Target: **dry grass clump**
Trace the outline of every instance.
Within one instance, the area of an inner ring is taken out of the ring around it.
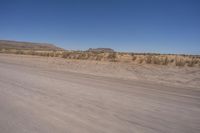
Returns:
[[[152,62],[152,56],[150,55],[148,55],[145,60],[146,63],[149,64]]]
[[[186,62],[183,58],[177,57],[175,59],[175,65],[178,66],[185,66]]]
[[[196,57],[190,57],[190,59],[188,59],[184,62],[188,65],[187,66],[191,67],[196,66],[200,66],[200,58]]]
[[[165,65],[168,65],[169,61],[167,56],[156,55],[154,56],[150,55],[150,56],[147,55],[146,63],[151,64]]]
[[[139,59],[138,57],[138,63],[141,64],[144,62],[144,59],[140,57]]]
[[[117,55],[114,51],[113,53],[109,53],[107,57],[109,61],[114,62],[118,61],[117,60]]]
[[[132,56],[132,61],[135,61],[137,58],[137,56],[133,55]]]

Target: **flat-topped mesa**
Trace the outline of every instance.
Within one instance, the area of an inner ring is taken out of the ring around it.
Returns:
[[[113,49],[109,48],[90,48],[86,51],[93,52],[106,52],[110,53],[115,52]]]

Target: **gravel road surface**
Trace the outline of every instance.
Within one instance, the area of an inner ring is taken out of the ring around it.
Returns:
[[[32,65],[19,64],[0,60],[0,133],[200,133],[200,89],[196,88],[182,87],[157,84],[143,81],[126,80],[117,78],[98,76],[50,69],[50,67],[35,67]]]

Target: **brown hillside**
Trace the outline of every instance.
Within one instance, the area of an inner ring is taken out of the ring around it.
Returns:
[[[4,49],[7,50],[11,49],[20,50],[31,50],[46,51],[52,51],[65,50],[63,49],[58,47],[52,44],[43,43],[39,43],[25,42],[12,41],[4,40],[0,40],[0,50]]]

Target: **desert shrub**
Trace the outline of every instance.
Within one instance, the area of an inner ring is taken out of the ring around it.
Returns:
[[[83,59],[83,57],[81,53],[78,53],[74,55],[75,59]]]
[[[194,66],[194,63],[191,61],[187,61],[187,66],[192,67]]]
[[[89,56],[88,55],[85,51],[84,53],[80,53],[79,58],[80,59],[84,59],[84,60],[88,59]]]
[[[132,61],[135,61],[137,58],[137,56],[133,55],[132,56]]]
[[[103,57],[103,56],[98,54],[96,57],[96,60],[101,61]]]
[[[114,51],[113,53],[109,53],[107,57],[109,61],[115,62],[117,57],[116,53]]]
[[[2,53],[6,52],[6,49],[0,49],[1,54]]]
[[[195,65],[199,63],[199,60],[196,58],[192,58],[191,60],[187,62],[189,67],[193,67]]]
[[[36,55],[36,52],[34,51],[30,51],[28,52],[27,53],[27,54],[32,55]]]
[[[46,56],[49,57],[50,55],[50,53],[46,53]]]
[[[173,63],[175,60],[176,59],[171,59],[170,58],[169,63]]]
[[[57,52],[54,52],[54,57],[59,57],[61,54]]]
[[[42,52],[39,52],[38,55],[40,56],[44,56]]]
[[[155,56],[153,56],[152,59],[152,63],[155,64],[160,64],[160,60],[159,57]]]
[[[148,65],[149,64],[152,62],[152,56],[151,55],[147,55],[145,59],[145,61]]]
[[[83,59],[81,60],[87,59],[87,54],[85,53],[79,53],[75,54],[76,59]]]
[[[175,65],[178,66],[184,66],[186,62],[182,59],[180,58],[176,58],[175,61]]]
[[[137,58],[139,59],[137,60],[139,64],[142,64],[144,60],[144,59],[140,57],[141,58]]]
[[[63,52],[62,54],[62,58],[70,58],[70,53],[68,52]]]
[[[19,50],[18,50],[14,53],[19,54],[25,54],[23,51]]]
[[[88,59],[88,54],[86,53],[83,54],[84,59]]]
[[[94,53],[93,52],[89,52],[88,54],[87,52],[87,59],[92,59],[94,55]]]
[[[52,52],[50,52],[48,56],[49,57],[54,57],[54,53]]]
[[[46,52],[39,52],[38,55],[42,56],[46,56],[46,57],[50,55]]]
[[[163,65],[168,65],[169,61],[167,56],[165,56],[163,60]]]

